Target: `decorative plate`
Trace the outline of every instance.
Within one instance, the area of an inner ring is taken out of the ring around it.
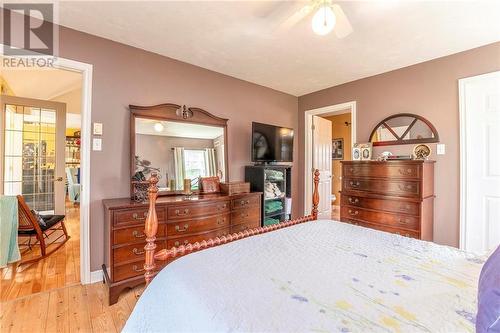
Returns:
[[[413,152],[415,159],[420,160],[427,160],[430,155],[432,151],[430,147],[428,145],[424,144],[419,144],[414,147]]]

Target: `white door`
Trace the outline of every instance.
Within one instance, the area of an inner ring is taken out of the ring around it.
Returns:
[[[460,80],[461,143],[462,147],[461,194],[461,248],[467,251],[483,253],[497,247],[500,243],[500,72],[487,74]]]
[[[319,212],[318,217],[322,219],[331,219],[331,204],[332,180],[332,125],[330,121],[317,116],[313,116],[313,133],[312,148],[313,154],[313,169],[318,169],[320,173],[319,192],[320,200],[318,210]]]
[[[0,100],[1,113],[0,118],[0,155],[1,159],[0,168],[0,194],[9,195],[15,195],[22,194],[30,208],[46,214],[65,214],[65,149],[66,105],[63,103],[1,95]]]

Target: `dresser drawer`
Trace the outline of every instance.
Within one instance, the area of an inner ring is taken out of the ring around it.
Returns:
[[[239,199],[235,199],[231,200],[231,205],[232,209],[238,209],[245,208],[258,205],[260,204],[260,195],[253,195],[249,196],[243,197]]]
[[[148,207],[145,208],[129,210],[119,210],[114,212],[113,219],[113,223],[115,226],[135,224],[144,224],[147,217]],[[165,210],[162,208],[157,208],[156,210],[158,222],[165,222]]]
[[[251,229],[260,227],[260,220],[256,220],[258,221],[254,221],[236,225],[232,226],[231,227],[231,235],[232,233],[236,233],[249,229]]]
[[[215,231],[197,235],[180,237],[169,239],[167,241],[167,248],[169,249],[173,247],[177,247],[181,245],[186,245],[190,243],[200,242],[204,240],[207,240],[211,238],[214,238],[229,234],[229,228],[224,228]]]
[[[186,219],[188,220],[194,217],[197,217],[211,215],[219,213],[229,212],[230,208],[230,201],[222,201],[203,205],[199,204],[172,207],[168,207],[168,220],[182,220]]]
[[[142,242],[145,240],[146,236],[144,233],[144,225],[140,225],[142,226],[131,227],[123,229],[117,229],[113,231],[113,245],[119,245],[131,243]],[[158,230],[156,236],[158,238],[165,237],[165,224],[158,224]]]
[[[251,223],[256,222],[256,221],[260,223],[260,211],[261,207],[260,206],[256,206],[252,208],[240,209],[236,210],[231,213],[231,225],[235,225],[245,223]]]
[[[139,259],[144,260],[145,255],[144,248],[147,242],[141,242],[143,243],[138,243],[124,246],[113,249],[113,258],[115,265],[118,265],[125,262],[129,262],[133,260],[137,260]],[[164,248],[167,242],[163,241],[156,241],[157,248],[156,251]]]
[[[130,278],[139,276],[143,276],[144,272],[144,268],[143,267],[144,263],[144,259],[142,259],[137,261],[121,265],[115,265],[113,269],[113,276],[112,278],[114,282],[116,282]],[[160,271],[167,263],[161,262],[156,262],[156,267],[155,272]]]
[[[418,216],[420,213],[420,204],[416,202],[412,202],[393,200],[372,198],[368,198],[354,195],[345,194],[341,196],[341,204],[344,206],[353,206],[362,208],[366,208],[376,210],[380,210],[390,212],[409,214]]]
[[[354,178],[345,178],[343,185],[343,190],[358,191],[362,191],[387,195],[403,196],[408,197],[420,197],[420,183],[417,181],[393,180],[372,179]]]
[[[343,206],[345,207],[341,207],[341,219],[352,219],[364,221],[378,225],[395,227],[413,230],[419,230],[419,218],[415,216],[401,215],[376,211],[371,211],[353,207],[347,207]]]
[[[421,173],[420,165],[416,164],[393,164],[391,162],[377,164],[373,163],[366,164],[362,163],[356,164],[356,163],[344,165],[343,172],[343,177],[350,177],[355,178],[359,177],[390,178],[416,179],[420,179]]]
[[[196,233],[208,231],[224,227],[228,227],[230,223],[230,217],[229,213],[208,217],[190,219],[182,221],[167,223],[166,227],[167,231],[167,236],[168,238],[181,236],[187,234],[185,235],[190,235]]]

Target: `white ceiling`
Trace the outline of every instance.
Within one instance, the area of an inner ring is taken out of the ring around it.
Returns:
[[[500,1],[479,2],[469,1],[407,1],[388,0],[363,2],[339,2],[354,28],[353,34],[339,40],[333,33],[326,36],[317,36],[313,34],[310,23],[311,15],[287,32],[276,31],[275,26],[282,21],[294,4],[263,1],[230,1],[174,2],[162,1],[60,2],[60,24],[79,30],[134,46],[271,88],[298,96],[332,86],[473,48],[500,40]]]
[[[0,68],[0,76],[3,76],[15,96],[46,100],[50,100],[61,95],[75,90],[81,87],[82,77],[80,73],[57,69],[18,69]]]
[[[161,121],[143,118],[136,118],[135,125],[135,131],[137,134],[154,135],[185,138],[208,139],[214,139],[224,134],[223,128],[219,127],[185,123],[166,121]],[[153,126],[160,122],[163,126],[163,131],[157,132]]]

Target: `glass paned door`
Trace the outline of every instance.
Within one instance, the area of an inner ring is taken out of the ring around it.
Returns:
[[[65,120],[65,106],[61,103],[48,102],[7,96],[2,96],[2,105],[4,118],[3,133],[4,142],[3,151],[3,194],[8,195],[15,195],[22,194],[30,208],[44,213],[64,213],[64,197],[65,193],[63,177],[64,171],[64,142]]]

